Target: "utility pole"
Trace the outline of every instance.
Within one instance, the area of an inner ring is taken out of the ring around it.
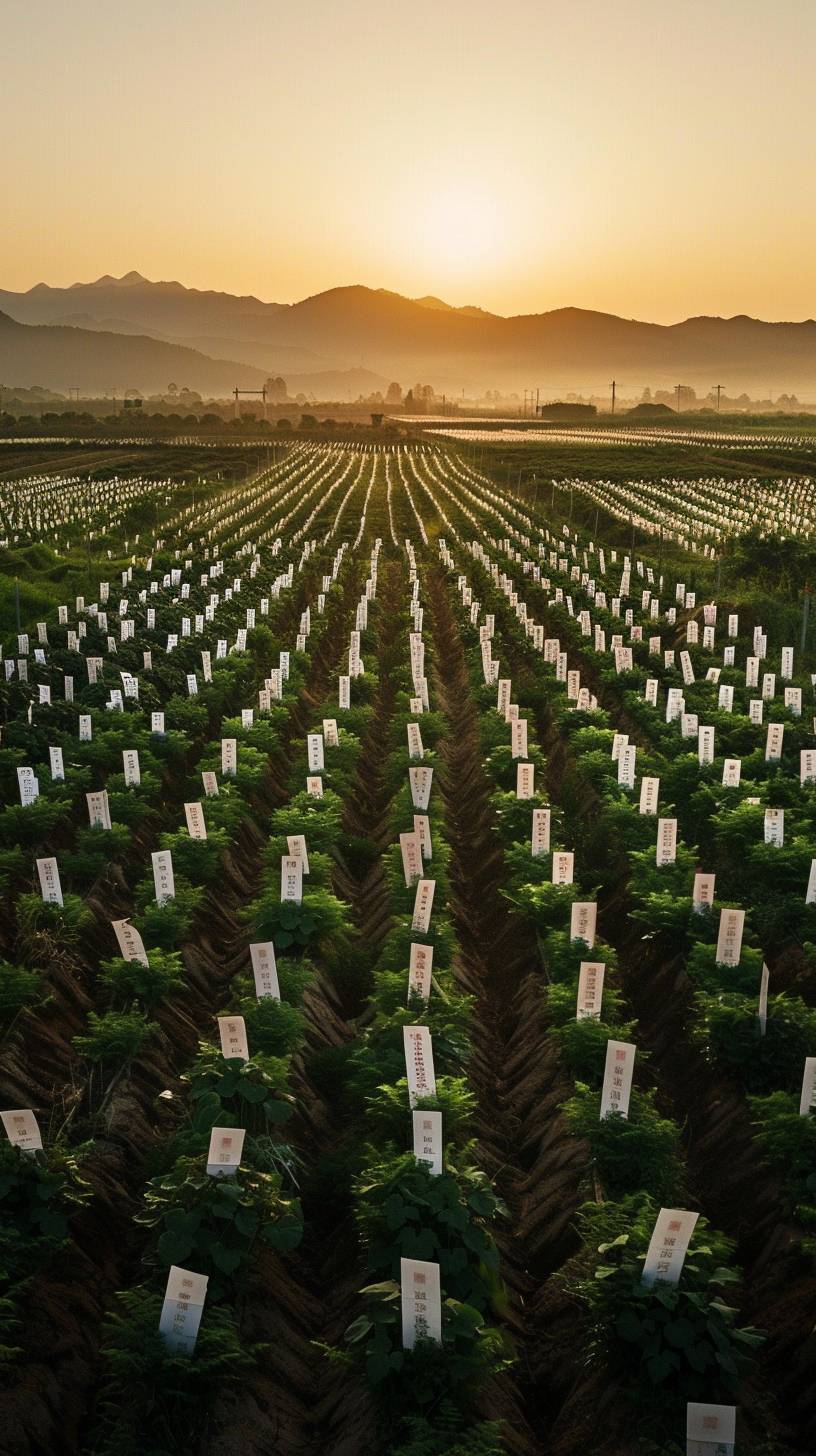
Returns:
[[[616,401],[616,380],[611,381],[611,412],[614,416]]]
[[[720,402],[721,394],[723,390],[723,386],[719,384],[715,387],[717,395],[717,413],[721,412],[720,411]]]
[[[677,413],[680,414],[680,394],[682,386],[678,383],[675,387],[677,405]]]

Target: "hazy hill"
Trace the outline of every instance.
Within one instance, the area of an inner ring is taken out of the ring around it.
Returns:
[[[63,392],[77,386],[83,394],[103,395],[114,389],[120,393],[127,388],[135,388],[147,394],[166,390],[170,382],[201,392],[206,397],[226,397],[234,387],[251,388],[261,387],[269,372],[241,364],[212,359],[192,349],[142,336],[92,331],[62,326],[19,324],[0,311],[0,381],[8,385],[40,385]]]
[[[288,375],[363,368],[407,386],[421,379],[452,395],[462,389],[539,387],[546,393],[562,393],[569,389],[605,391],[611,378],[617,378],[620,393],[651,386],[693,385],[701,394],[719,382],[733,395],[743,390],[763,396],[785,392],[816,399],[816,322],[769,323],[742,316],[729,319],[701,317],[665,326],[574,308],[506,318],[473,307],[454,308],[432,295],[414,301],[395,293],[358,286],[331,289],[291,305],[266,303],[254,297],[185,288],[179,281],[151,283],[136,272],[117,280],[107,275],[93,283],[58,289],[40,283],[26,293],[0,292],[0,309],[20,322],[43,324],[72,319],[97,332],[109,320],[107,338],[127,330],[194,348],[213,357],[234,359],[265,373]],[[144,340],[130,343],[144,363]],[[52,373],[37,381],[57,388]]]

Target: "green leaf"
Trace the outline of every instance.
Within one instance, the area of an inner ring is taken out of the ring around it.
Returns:
[[[210,1251],[212,1259],[217,1268],[226,1274],[234,1273],[241,1263],[243,1256],[240,1251],[228,1248],[220,1243],[214,1243]]]

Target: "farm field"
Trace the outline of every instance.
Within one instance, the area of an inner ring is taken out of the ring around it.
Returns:
[[[739,1456],[805,1456],[816,1448],[816,657],[808,593],[815,514],[811,437],[792,431],[719,440],[620,431],[620,465],[604,475],[578,430],[557,432],[569,470],[475,439],[378,444],[297,441],[241,463],[108,451],[0,459],[0,782],[0,1105],[6,1141],[0,1147],[0,1450],[10,1456],[270,1456],[667,1456],[735,1450]]]

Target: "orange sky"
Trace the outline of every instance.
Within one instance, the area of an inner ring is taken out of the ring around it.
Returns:
[[[1,93],[4,228],[0,234],[0,286],[23,290],[41,279],[60,284],[128,271],[285,302],[354,281],[509,312],[531,312],[570,304],[665,322],[703,312],[799,319],[816,314],[813,70],[816,10],[810,0],[672,0],[584,0],[569,7],[564,0],[451,0],[435,5],[391,0],[318,0],[301,7],[249,0],[141,0],[127,5],[95,0],[41,0],[38,5],[9,7],[3,22],[4,81]]]

